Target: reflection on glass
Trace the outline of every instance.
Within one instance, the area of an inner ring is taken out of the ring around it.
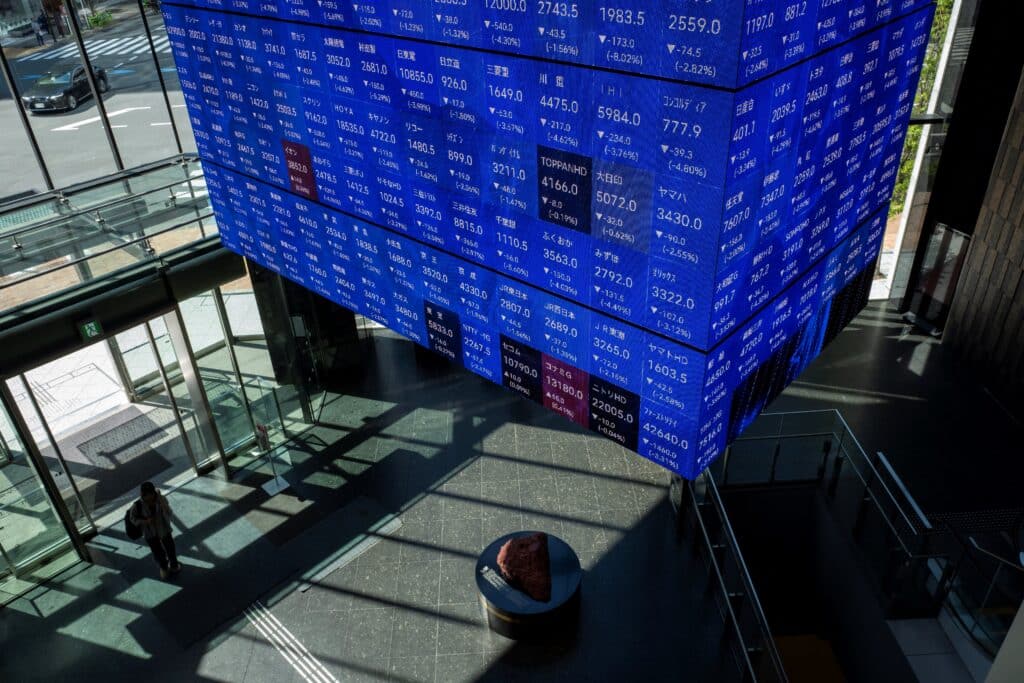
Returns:
[[[904,297],[915,254],[919,245],[925,216],[931,195],[935,171],[945,142],[947,122],[911,127],[908,133],[891,206],[892,216],[897,219],[895,227],[889,226],[885,239],[888,249],[880,263],[890,286],[882,292],[893,301]],[[914,107],[915,113],[937,115],[948,121],[951,116],[972,40],[979,4],[978,0],[939,0],[929,46]]]
[[[157,363],[149,343],[144,326],[140,325],[116,335],[112,342],[111,352],[115,354],[119,354],[123,368],[128,379],[131,383],[131,393],[136,396],[144,396],[162,387],[162,381],[158,370]]]
[[[5,83],[0,78],[0,130],[3,136],[3,144],[0,144],[0,169],[18,169],[17,173],[4,173],[4,187],[0,191],[0,203],[26,195],[47,190],[46,184],[17,110],[18,102],[11,95]],[[5,230],[10,226],[7,222],[0,220],[0,230]]]
[[[214,461],[219,457],[218,447],[212,438],[208,438],[200,422],[201,417],[198,411],[203,409],[190,393],[165,322],[162,317],[152,320],[149,324],[158,356],[171,388],[171,394],[195,460],[198,465],[204,465]]]
[[[203,386],[225,453],[234,453],[250,444],[255,438],[253,427],[244,395],[236,377],[224,329],[221,323],[213,290],[179,303],[179,307]]]
[[[57,455],[45,432],[38,436],[33,433],[41,430],[42,417],[28,396],[27,388],[20,376],[7,380],[7,385],[24,422],[32,433],[27,435],[16,432],[13,421],[5,411],[0,420],[5,442],[10,451],[13,461],[17,462],[21,457],[21,462],[27,467],[29,463],[27,459],[25,438],[31,438],[42,457],[44,464],[61,497],[78,529],[83,532],[92,529],[92,522],[88,515],[85,503],[80,497],[72,483],[71,476]]]
[[[249,275],[236,279],[219,287],[224,302],[233,349],[243,383],[243,387],[255,424],[266,427],[271,446],[276,446],[284,442],[289,434],[285,424],[287,405],[293,401],[294,388],[290,387],[281,387],[276,378],[262,321]]]
[[[61,187],[95,178],[116,171],[116,165],[103,128],[78,48],[70,37],[63,36],[54,44],[48,38],[42,46],[34,40],[11,40],[3,49],[13,75],[15,88],[14,99],[4,101],[6,106],[20,106],[25,110],[45,163],[56,186]],[[14,145],[11,151],[11,162],[2,168],[30,169],[36,163],[29,146]],[[115,77],[104,69],[96,69],[96,77],[101,90],[110,88]],[[1,119],[7,124],[9,114]]]
[[[18,436],[6,411],[0,407],[0,432],[3,436],[3,451],[0,458],[0,553],[0,575],[5,570],[25,566],[38,556],[63,546],[70,546],[70,539],[47,496],[44,488],[28,458],[23,443]],[[8,563],[13,567],[4,567]]]
[[[197,150],[184,98],[171,52],[162,14],[157,10],[151,12],[147,11],[146,16],[154,42],[157,47],[157,57],[160,64],[160,70],[163,76],[166,90],[171,106],[171,112],[176,125],[183,151],[195,153]]]
[[[953,296],[963,265],[969,242],[969,236],[942,223],[937,223],[927,242],[919,269],[915,288],[911,295],[909,310],[914,311],[919,318],[931,322],[946,321]]]
[[[110,15],[109,22],[100,27],[91,29],[83,24],[83,36],[88,56],[95,69],[106,75],[109,91],[103,99],[112,124],[112,131],[125,167],[131,167],[169,157],[179,153],[161,88],[160,77],[138,4],[133,2],[119,5],[119,12]],[[158,51],[170,51],[165,39],[152,45]]]

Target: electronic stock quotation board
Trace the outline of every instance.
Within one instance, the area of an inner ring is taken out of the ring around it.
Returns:
[[[934,9],[916,0],[676,0],[566,3],[541,0],[398,0],[344,4],[326,0],[206,0],[163,4],[164,16],[223,243],[240,254],[686,477],[695,477],[866,303]]]

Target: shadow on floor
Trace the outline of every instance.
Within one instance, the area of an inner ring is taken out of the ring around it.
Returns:
[[[928,515],[1022,507],[1018,482],[1024,477],[1024,459],[1017,457],[1024,442],[1024,429],[937,340],[906,324],[894,307],[878,302],[870,304],[768,408],[768,413],[833,408],[839,409],[867,453],[882,450]]]
[[[177,546],[185,569],[176,581],[159,581],[147,548],[127,540],[119,528],[105,530],[90,543],[96,564],[77,566],[0,611],[0,635],[6,652],[19,653],[0,662],[2,680],[122,680],[140,676],[165,680],[300,680],[281,655],[267,646],[259,650],[241,615],[260,598],[288,615],[289,602],[271,596],[292,594],[296,579],[330,562],[382,521],[400,515],[404,523],[398,561],[366,574],[340,593],[321,586],[310,591],[345,613],[344,600],[366,593],[378,581],[393,580],[374,602],[388,628],[388,649],[382,658],[360,637],[349,658],[337,657],[338,643],[329,639],[316,653],[343,678],[426,679],[394,670],[391,648],[400,649],[405,600],[380,601],[416,585],[399,581],[401,567],[436,562],[440,587],[428,619],[449,619],[437,600],[443,600],[445,562],[458,567],[455,619],[473,623],[471,638],[484,638],[464,567],[488,539],[512,529],[545,525],[578,547],[591,570],[586,579],[581,647],[555,652],[518,647],[480,650],[475,674],[503,680],[535,670],[556,678],[564,669],[588,676],[607,671],[619,676],[686,671],[710,672],[717,667],[717,631],[720,627],[685,551],[675,544],[663,497],[663,471],[487,382],[452,367],[417,363],[411,343],[381,334],[365,377],[355,379],[325,408],[323,418],[335,426],[317,426],[291,445],[290,489],[272,498],[259,487],[268,477],[258,469],[244,481],[228,482],[208,477],[195,479],[168,495],[179,527]],[[460,680],[458,654],[436,655],[455,632],[436,627],[431,680]],[[645,515],[635,528],[607,525],[603,504],[623,496]],[[336,637],[336,630],[312,629],[310,639]],[[348,629],[370,628],[373,620],[347,620]],[[618,542],[607,549],[606,529],[617,529]],[[208,656],[211,651],[226,653],[219,665]]]

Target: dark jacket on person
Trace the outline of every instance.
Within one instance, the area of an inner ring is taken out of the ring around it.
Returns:
[[[167,537],[171,535],[171,513],[169,505],[165,497],[157,492],[153,507],[148,506],[141,498],[137,499],[130,510],[130,518],[133,524],[140,528],[147,539]],[[144,523],[143,520],[152,520],[153,523]]]

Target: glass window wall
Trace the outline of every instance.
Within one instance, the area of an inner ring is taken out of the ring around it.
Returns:
[[[106,123],[99,114],[78,46],[70,35],[64,35],[39,46],[33,36],[4,43],[3,54],[14,80],[13,104],[24,110],[44,162],[55,185],[61,187],[100,177],[119,170],[104,130]],[[14,160],[13,169],[33,165],[35,161],[30,146],[24,150],[24,160]],[[106,89],[112,76],[98,70],[96,75],[101,90]]]
[[[44,12],[36,2],[17,3],[15,15],[4,16],[7,32],[1,53],[6,77],[0,80],[0,168],[19,170],[6,179],[0,202],[48,189],[46,179],[47,172],[54,187],[64,187],[102,177],[122,167],[128,168],[196,150],[159,3],[134,1],[104,5],[89,3],[80,7],[76,21],[71,18],[71,1],[48,3],[53,12]],[[41,36],[34,35],[30,26],[33,19],[43,28]],[[25,24],[24,30],[11,29],[19,21]],[[93,75],[90,79],[87,62],[91,65]]]
[[[139,4],[131,2],[115,5],[115,11],[104,10],[88,13],[89,23],[82,25],[86,54],[96,73],[105,75],[105,83],[100,89],[107,88],[103,98],[114,139],[124,165],[129,168],[172,156],[179,152],[171,117],[163,91],[161,66],[153,51],[170,51],[166,38],[153,37],[153,43],[146,30],[146,19]]]

